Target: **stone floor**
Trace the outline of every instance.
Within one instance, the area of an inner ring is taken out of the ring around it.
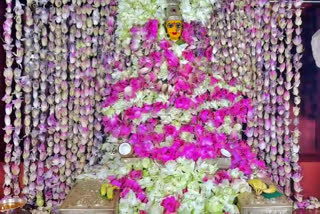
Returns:
[[[297,210],[293,213],[296,214],[320,214],[320,209],[316,210]]]

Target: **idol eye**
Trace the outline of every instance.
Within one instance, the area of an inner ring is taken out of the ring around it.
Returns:
[[[179,23],[176,24],[177,28],[181,28],[181,24]]]
[[[169,23],[168,26],[168,28],[173,28],[173,24],[171,23]]]

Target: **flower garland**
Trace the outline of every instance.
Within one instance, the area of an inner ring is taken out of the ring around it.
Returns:
[[[37,202],[38,206],[44,206],[44,197],[43,192],[45,188],[45,179],[42,177],[44,173],[45,167],[44,161],[47,157],[46,148],[47,126],[48,111],[49,107],[47,100],[46,94],[47,88],[47,69],[48,63],[47,56],[48,50],[48,38],[46,26],[48,22],[47,10],[44,8],[39,8],[37,14],[38,15],[40,14],[39,26],[41,46],[39,45],[41,49],[39,59],[40,57],[39,69],[40,75],[40,79],[38,82],[39,86],[36,87],[40,88],[39,93],[39,105],[40,113],[39,120],[37,126],[39,133],[39,144],[40,144],[38,149],[39,153],[39,159],[37,163],[37,177],[36,184],[37,198]]]
[[[22,191],[23,195],[27,195],[28,191],[29,178],[30,168],[31,160],[30,162],[31,140],[31,135],[30,137],[31,129],[31,115],[30,115],[32,107],[31,100],[32,100],[31,96],[32,88],[30,72],[31,71],[30,64],[31,57],[32,53],[32,43],[31,34],[33,25],[32,12],[30,6],[30,2],[27,2],[25,9],[25,16],[26,24],[24,25],[25,47],[24,60],[23,65],[24,63],[23,75],[24,77],[22,81],[23,86],[25,107],[24,108],[24,132],[26,136],[24,140],[23,163],[24,168],[23,172],[23,185],[25,186]]]
[[[183,0],[185,1],[181,1],[180,7],[181,9],[181,13],[184,21],[189,23],[193,21],[201,22],[204,26],[207,24],[210,18],[214,5],[217,1],[215,0],[204,0],[200,1],[194,0]]]
[[[123,40],[126,45],[130,42],[130,32],[131,28],[135,25],[142,25],[146,23],[150,18],[157,19],[161,25],[164,24],[166,3],[166,0],[126,0],[122,1],[119,1],[118,8],[118,13],[116,23],[117,24],[116,35],[120,40]],[[166,34],[164,30],[158,32],[159,34],[159,38],[164,38]]]
[[[115,64],[109,95],[104,101],[104,114],[103,123],[107,141],[102,147],[106,152],[112,143],[128,142],[133,145],[135,155],[141,158],[151,158],[152,162],[156,160],[165,163],[165,166],[185,161],[192,165],[205,159],[221,157],[220,149],[228,149],[232,155],[232,167],[249,176],[254,168],[264,168],[264,163],[256,159],[256,154],[252,153],[249,146],[241,138],[242,123],[247,123],[247,116],[252,110],[250,100],[241,98],[242,87],[238,87],[234,80],[229,83],[225,83],[220,75],[205,69],[210,63],[212,50],[210,46],[206,29],[199,23],[187,23],[181,37],[187,42],[180,46],[165,40],[157,41],[158,21],[150,19],[144,26],[134,26],[131,30],[132,39],[129,46],[133,54],[138,54],[137,58],[132,61],[132,67],[125,69],[121,66],[121,62]],[[200,205],[196,205],[190,201],[194,196],[188,188],[182,188],[178,191],[166,193],[159,198],[158,189],[154,193],[149,191],[147,186],[140,186],[137,181],[142,176],[153,172],[153,166],[149,166],[142,172],[131,171],[127,168],[122,168],[114,174],[125,176],[120,178],[110,177],[112,183],[121,188],[120,213],[126,213],[132,210],[143,212],[164,212],[176,211],[181,208],[185,210],[215,210],[219,212],[225,210],[236,210],[230,199],[223,206],[216,197],[212,197],[210,202],[199,201]],[[181,174],[176,177],[179,182],[171,180],[165,185],[177,184],[184,179],[188,179],[188,175]],[[151,50],[141,55],[138,51],[147,47]],[[110,161],[107,152],[103,160],[107,165]],[[213,186],[217,188],[220,183],[218,177]],[[220,187],[222,192],[229,188],[225,186]],[[158,164],[159,171],[163,168]],[[210,206],[214,201],[216,206]],[[198,192],[197,196],[204,197]],[[149,181],[151,186],[155,182]],[[137,175],[136,179],[131,176]],[[128,206],[127,200],[131,201]]]
[[[225,171],[218,171],[216,166],[199,159],[197,162],[183,158],[180,158],[175,161],[169,161],[163,166],[149,159],[143,159],[139,161],[129,163],[119,169],[114,169],[115,174],[121,171],[123,175],[119,175],[119,177],[111,176],[108,177],[111,183],[121,188],[119,209],[121,213],[130,213],[133,211],[143,213],[169,213],[173,212],[186,213],[191,213],[195,211],[203,213],[220,213],[224,212],[235,213],[239,213],[238,208],[232,203],[239,193],[250,191],[250,187],[245,180],[242,172],[236,169]]]
[[[118,80],[111,86],[112,90],[109,97],[104,102],[104,110],[105,116],[103,120],[106,133],[111,133],[113,138],[117,138],[121,141],[128,141],[134,145],[135,154],[141,157],[151,157],[163,161],[174,160],[181,156],[186,156],[190,159],[196,160],[200,158],[216,158],[222,148],[227,146],[227,136],[233,133],[234,140],[239,140],[239,132],[248,112],[252,110],[248,100],[242,100],[239,92],[240,88],[229,86],[221,81],[220,75],[212,75],[203,69],[205,63],[209,62],[211,50],[206,41],[206,30],[200,25],[190,25],[186,28],[182,35],[188,43],[182,49],[163,39],[156,48],[155,52],[143,57],[138,61],[138,65],[134,69],[144,73],[136,77],[132,77],[126,80],[124,74],[118,77],[114,76]],[[155,38],[148,35],[156,35],[158,28],[147,28],[156,22],[151,20],[143,27],[134,27],[132,31],[133,36],[139,33],[145,37],[142,47],[146,46]],[[198,42],[194,38],[201,39],[205,42],[198,46],[202,49],[193,50],[188,47]],[[147,78],[152,83],[156,83],[160,86],[153,87],[148,83]],[[195,63],[195,58],[204,62],[199,64]],[[201,30],[197,36],[195,26]],[[192,70],[199,70],[198,74],[191,73]],[[179,72],[182,76],[176,76],[174,72]],[[200,50],[208,50],[201,54]],[[153,70],[160,73],[160,75],[151,71]],[[180,70],[180,64],[184,70]],[[163,79],[168,83],[162,83]],[[192,135],[195,130],[196,135]]]
[[[12,96],[12,86],[13,78],[14,74],[12,66],[14,58],[13,55],[13,46],[12,44],[13,40],[12,35],[13,15],[12,11],[13,9],[13,2],[10,0],[5,1],[7,4],[5,17],[6,17],[5,21],[3,25],[4,33],[4,49],[6,52],[6,68],[4,72],[5,82],[6,86],[5,91],[5,97],[2,99],[6,102],[5,112],[5,116],[4,120],[5,124],[5,130],[4,141],[6,144],[6,151],[4,159],[5,163],[4,169],[5,173],[4,191],[4,195],[7,196],[11,194],[13,187],[11,183],[14,175],[18,175],[20,170],[19,166],[15,166],[11,168],[11,162],[13,146],[10,142],[12,139],[12,135],[14,128],[11,123],[10,117],[13,111]]]
[[[13,141],[14,147],[12,155],[11,164],[13,169],[13,192],[15,196],[19,195],[21,191],[20,190],[19,182],[20,166],[20,157],[22,153],[21,147],[19,146],[21,138],[20,139],[20,134],[22,127],[22,114],[21,109],[22,99],[22,87],[20,77],[22,73],[22,69],[23,54],[24,50],[21,43],[22,35],[22,21],[23,9],[21,4],[19,0],[16,0],[14,9],[15,13],[15,17],[16,25],[15,23],[16,34],[16,38],[15,45],[17,49],[16,52],[16,58],[15,60],[18,65],[14,70],[14,74],[15,88],[13,94],[15,94],[15,98],[17,98],[13,101],[15,112],[15,119],[13,123],[15,128],[13,134]]]

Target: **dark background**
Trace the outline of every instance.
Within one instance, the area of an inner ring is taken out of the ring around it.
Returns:
[[[304,8],[303,15],[303,30],[302,35],[303,43],[305,50],[304,54],[302,59],[303,65],[301,73],[301,80],[300,91],[302,99],[301,107],[300,126],[301,136],[300,140],[301,150],[301,158],[304,160],[309,160],[320,161],[320,74],[320,70],[316,65],[312,54],[311,43],[311,39],[313,35],[316,31],[320,29],[320,3],[317,4],[309,5]]]
[[[2,28],[5,18],[5,16],[4,18],[6,4],[4,0],[1,0],[0,3],[0,33],[1,37],[0,42],[1,40],[0,51],[0,100],[1,100],[4,95],[5,91],[5,85],[4,81],[3,72],[5,65],[5,53],[3,47],[3,26]],[[0,157],[0,161],[3,161],[5,147],[5,143],[3,141],[4,129],[3,131],[4,126],[4,122],[5,106],[4,102],[0,101]]]

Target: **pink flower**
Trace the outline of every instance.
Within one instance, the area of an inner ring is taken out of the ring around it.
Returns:
[[[217,78],[211,77],[211,83],[209,84],[214,85],[220,81],[216,79]]]
[[[124,119],[128,119],[132,120],[135,119],[135,111],[131,108],[129,109],[127,109],[124,114]]]
[[[168,64],[170,70],[170,68],[175,68],[179,66],[180,62],[179,63],[179,58],[170,50],[166,49],[168,50],[165,50],[164,55]]]
[[[143,178],[142,177],[142,171],[140,170],[132,170],[129,174],[129,176],[130,178],[135,180]]]
[[[145,135],[148,131],[147,126],[144,124],[140,124],[142,125],[139,125],[137,130],[137,134],[141,135]]]
[[[199,105],[200,105],[206,102],[207,101],[211,101],[211,99],[208,95],[208,93],[203,93],[205,94],[200,95],[195,98],[196,99],[196,103]]]
[[[202,110],[199,114],[199,118],[203,123],[204,121],[204,123],[208,121],[210,112],[209,110]]]
[[[217,128],[221,126],[224,121],[225,115],[226,117],[226,111],[225,113],[224,109],[220,110],[219,109],[216,113],[215,111],[214,123],[216,128],[217,126]]]
[[[152,142],[157,143],[161,143],[164,139],[164,135],[163,134],[159,134],[155,132],[151,133],[150,135],[152,139]]]
[[[110,182],[111,184],[120,188],[121,188],[122,185],[120,181],[116,179],[115,179]]]
[[[190,78],[190,74],[192,74],[193,68],[192,64],[190,63],[185,64],[182,68],[179,69],[179,74],[183,76],[184,78],[188,80]]]
[[[131,34],[134,35],[140,32],[141,30],[141,28],[137,26],[133,26],[130,30]]]
[[[115,25],[115,20],[113,16],[108,16],[107,23],[109,27],[110,25],[110,27]]]
[[[185,158],[190,159],[196,161],[200,156],[201,149],[198,149],[195,144],[191,143],[186,143],[183,148],[184,152],[184,157],[187,157]]]
[[[148,200],[144,191],[141,187],[137,181],[130,179],[129,178],[125,176],[119,179],[114,178],[109,176],[108,179],[109,179],[111,184],[116,186],[120,188],[120,197],[122,198],[126,197],[130,190],[132,190],[140,201],[144,203],[147,203]],[[130,175],[136,177],[140,177],[139,172],[134,172]]]
[[[130,191],[130,189],[128,188],[124,188],[120,193],[120,198],[125,198],[128,194]]]
[[[139,65],[142,69],[142,67],[152,68],[154,64],[152,58],[148,57],[145,57],[145,56],[139,59]]]
[[[152,72],[147,75],[151,78],[149,78],[151,82],[151,83],[155,83],[157,80],[157,74],[154,72]]]
[[[199,30],[198,28],[196,32],[197,33],[197,37],[200,39],[205,39],[203,38],[207,36],[207,32],[206,27],[202,26],[201,25]]]
[[[143,88],[146,83],[145,82],[144,78],[142,77],[137,77],[139,78],[134,78],[130,80],[130,86],[134,89],[132,90],[137,91]]]
[[[168,107],[167,104],[159,102],[156,102],[154,105],[154,111],[157,112],[161,111],[162,109],[166,109]]]
[[[139,192],[137,195],[137,197],[141,202],[145,203],[149,202],[148,201],[146,194],[143,192]]]
[[[214,179],[216,184],[220,184],[221,183],[225,180],[231,181],[231,178],[228,172],[224,170],[218,170],[220,171],[216,172]]]
[[[175,134],[176,130],[176,128],[174,126],[170,125],[165,125],[164,127],[164,131],[165,135],[170,136]]]
[[[212,146],[213,144],[213,139],[211,137],[207,136],[200,136],[200,145],[203,146]]]
[[[182,132],[186,132],[193,133],[194,131],[194,127],[190,125],[183,125],[180,129],[179,131]]]
[[[170,41],[168,41],[164,39],[164,41],[163,39],[160,43],[160,48],[166,50],[171,47],[171,44],[168,42]]]
[[[118,99],[118,98],[117,94],[114,94],[108,97],[103,102],[103,107],[107,107],[110,106],[115,103]]]
[[[203,135],[205,131],[204,127],[200,125],[196,125],[195,128],[195,133],[197,137],[199,137]]]
[[[176,212],[178,209],[180,205],[180,202],[176,200],[174,196],[170,196],[166,197],[161,203],[161,206],[163,206],[165,210],[165,212],[169,211],[170,212]]]
[[[161,65],[162,59],[162,54],[159,52],[155,51],[151,53],[150,52],[150,56],[154,62],[155,65],[159,67]]]
[[[208,61],[211,61],[212,55],[212,47],[210,47],[206,49],[205,54],[206,57]]]
[[[120,128],[120,132],[119,137],[128,137],[130,135],[131,131],[131,127],[130,127],[126,125],[122,125]]]
[[[155,40],[157,38],[158,26],[158,20],[149,20],[145,26],[145,31],[147,32],[146,37],[147,40]]]
[[[184,97],[178,97],[175,102],[175,107],[178,108],[182,109],[187,110],[191,107],[192,107],[192,100],[190,98]]]
[[[194,58],[195,58],[193,51],[189,50],[184,50],[186,51],[182,51],[184,52],[182,53],[184,58],[190,62],[194,62]]]
[[[118,81],[116,84],[112,85],[112,89],[116,92],[123,92],[126,86],[127,87],[128,85],[128,81]]]
[[[187,43],[190,45],[192,45],[194,42],[194,31],[193,26],[189,23],[184,23],[182,35],[182,39]]]
[[[188,82],[184,81],[180,78],[179,78],[176,83],[175,85],[175,89],[178,91],[183,91],[187,92],[190,91],[190,86]]]
[[[152,109],[152,105],[144,104],[142,108],[142,112],[144,113],[148,113],[152,111],[153,107]]]

